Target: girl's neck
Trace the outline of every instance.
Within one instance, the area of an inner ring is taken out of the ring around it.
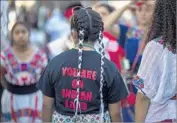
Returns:
[[[89,51],[95,51],[94,44],[89,42],[87,43],[83,43],[83,45],[82,50]],[[76,48],[78,49],[78,44]]]
[[[17,52],[23,52],[28,51],[31,46],[31,45],[22,46],[14,45],[12,48]]]
[[[87,51],[94,51],[94,48],[83,46],[82,50]]]

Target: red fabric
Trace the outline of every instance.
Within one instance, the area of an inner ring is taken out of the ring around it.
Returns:
[[[127,98],[127,100],[128,104],[133,105],[131,106],[135,105],[136,99],[136,95],[132,92],[131,91]]]
[[[118,44],[117,39],[117,38],[113,36],[113,35],[108,32],[105,32],[103,33],[104,37],[105,37],[109,39],[109,42],[112,42],[117,43],[117,47],[116,45],[117,49],[116,51],[111,51],[111,49],[107,49],[110,56],[111,61],[115,63],[119,71],[121,72],[121,67],[122,69],[121,62],[124,55],[125,57],[125,53],[123,48]]]
[[[71,8],[67,10],[66,11],[64,14],[67,19],[71,19],[70,18],[73,14],[72,8]]]
[[[172,119],[168,119],[166,120],[159,122],[161,123],[173,123],[173,120]]]

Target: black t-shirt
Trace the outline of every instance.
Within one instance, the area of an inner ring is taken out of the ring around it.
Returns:
[[[42,91],[45,96],[51,97],[55,99],[55,110],[59,113],[63,115],[74,115],[74,100],[76,97],[76,88],[78,61],[78,50],[72,49],[61,54],[55,57],[48,65],[42,75],[38,83],[37,82],[37,87]],[[81,114],[90,114],[94,113],[98,114],[100,109],[100,95],[99,91],[100,85],[100,68],[101,60],[100,54],[94,51],[83,51],[83,57],[81,74],[80,91],[80,98]],[[104,61],[105,65],[104,66],[104,80],[105,80],[103,88],[103,92],[105,111],[108,110],[108,104],[117,103],[120,99],[125,98],[128,94],[122,78],[116,67],[114,63],[110,61],[105,58]]]

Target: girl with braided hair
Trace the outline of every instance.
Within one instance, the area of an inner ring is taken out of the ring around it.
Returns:
[[[176,18],[175,20],[176,14],[176,0],[156,0],[156,5],[152,22],[148,37],[146,42],[146,46],[143,52],[142,60],[138,71],[137,76],[133,81],[134,85],[137,87],[138,91],[136,100],[135,121],[138,122],[152,122],[150,123],[157,122],[176,122],[176,98],[177,90],[176,92],[177,87],[176,78]]]
[[[29,41],[30,31],[28,25],[24,22],[23,22],[17,21],[12,28],[11,33],[11,46],[8,47],[2,50],[0,54],[0,69],[1,85],[2,83],[4,89],[3,92],[1,100],[2,110],[2,122],[17,122],[21,123],[28,122],[38,123],[42,122],[41,114],[42,108],[43,99],[42,96],[42,92],[37,89],[36,87],[36,83],[39,79],[42,72],[46,66],[48,62],[47,57],[44,51],[35,46],[31,44],[30,39]]]
[[[44,95],[43,114],[43,121],[48,122],[52,121],[53,122],[61,123],[66,122],[92,122],[96,123],[103,122],[121,122],[120,110],[120,106],[119,101],[127,96],[127,91],[122,78],[120,74],[116,68],[115,64],[110,61],[104,57],[104,46],[102,41],[103,23],[101,18],[99,14],[90,8],[80,8],[76,7],[74,10],[74,14],[71,20],[71,28],[72,38],[75,44],[75,48],[64,52],[57,56],[49,63],[39,81],[37,87],[42,91]],[[99,52],[95,52],[94,45],[97,40],[100,44],[100,48]],[[55,110],[53,114],[52,106],[54,102]]]

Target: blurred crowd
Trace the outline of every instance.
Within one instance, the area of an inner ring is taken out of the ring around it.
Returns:
[[[124,79],[126,84],[129,95],[126,99],[121,101],[122,107],[122,115],[124,122],[134,122],[134,108],[136,95],[137,91],[134,87],[130,81],[134,76],[136,74],[141,61],[142,54],[145,44],[144,40],[148,29],[153,12],[154,5],[154,1],[143,0],[136,2],[133,0],[123,6],[120,5],[116,8],[110,4],[104,2],[96,1],[91,7],[100,14],[103,20],[104,24],[104,35],[103,40],[105,47],[105,52],[107,58],[115,63],[117,67]],[[85,7],[81,2],[74,2],[67,5],[63,11],[59,7],[49,8],[44,4],[40,4],[40,0],[37,5],[30,8],[23,6],[17,7],[14,1],[5,1],[2,3],[1,12],[1,51],[6,49],[14,43],[21,43],[15,40],[16,33],[12,30],[15,23],[19,21],[27,23],[28,30],[30,35],[29,39],[30,43],[38,48],[43,50],[43,52],[46,56],[46,60],[42,60],[47,62],[42,66],[47,66],[47,63],[57,55],[64,51],[68,50],[73,48],[74,46],[71,36],[70,23],[72,15],[72,8],[76,6],[80,6]],[[2,96],[2,91],[5,87],[4,84],[1,88],[1,94]],[[97,43],[94,48],[98,49]],[[128,20],[125,16],[129,16]],[[124,15],[128,13],[128,15]]]

